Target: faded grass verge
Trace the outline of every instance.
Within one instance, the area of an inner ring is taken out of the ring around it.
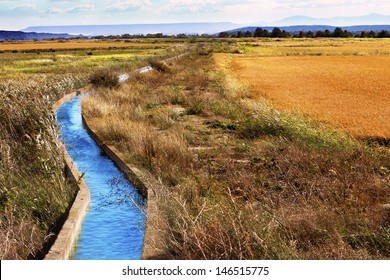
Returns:
[[[283,114],[252,98],[245,87],[230,79],[228,88],[224,82],[225,74],[219,72],[210,55],[196,51],[171,65],[169,73],[155,72],[139,76],[115,90],[99,90],[95,95],[87,97],[83,103],[83,111],[92,127],[107,141],[117,147],[134,163],[148,170],[167,187],[158,205],[166,225],[163,232],[166,248],[164,257],[171,259],[389,259],[390,214],[382,205],[389,203],[390,187],[390,153],[386,150],[366,146],[346,136],[299,116]]]
[[[308,148],[319,149],[317,148],[328,149],[342,149],[350,147],[356,144],[353,140],[346,135],[331,129],[330,127],[326,128],[322,127],[313,121],[296,115],[284,113],[268,108],[260,113],[245,119],[240,126],[239,130],[242,137],[252,139],[256,139],[260,137],[269,135],[284,138],[291,141],[295,141],[300,143]]]
[[[56,124],[51,111],[51,106],[63,93],[77,88],[85,81],[83,76],[64,75],[60,77],[47,75],[31,78],[27,81],[24,79],[20,80],[6,81],[0,83],[0,212],[1,219],[0,226],[0,259],[28,259],[41,258],[44,253],[46,243],[55,232],[57,223],[62,217],[74,195],[75,187],[66,181],[63,173],[64,167],[61,142],[58,137]]]
[[[299,258],[292,244],[293,240],[288,230],[280,223],[276,217],[259,203],[246,203],[238,199],[230,193],[215,194],[209,189],[207,195],[195,187],[186,185],[170,192],[168,196],[164,197],[162,209],[167,216],[166,225],[168,230],[164,233],[166,237],[166,258],[173,259],[207,259],[211,260],[226,259],[292,259]]]

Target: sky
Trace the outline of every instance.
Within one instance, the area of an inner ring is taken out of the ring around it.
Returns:
[[[308,1],[300,0],[211,0],[204,1],[194,0],[79,0],[0,0],[0,30],[19,30],[31,26],[64,25],[115,24],[195,22],[231,22],[243,24],[248,23],[277,21],[290,16],[301,15],[313,17],[328,18],[339,16],[360,16],[375,13],[390,15],[390,0],[312,0]]]

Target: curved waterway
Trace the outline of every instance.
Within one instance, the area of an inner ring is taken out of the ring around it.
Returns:
[[[145,225],[145,216],[140,209],[146,203],[132,184],[125,179],[124,175],[113,162],[104,153],[90,136],[83,125],[81,113],[81,97],[77,96],[65,103],[58,109],[56,114],[57,122],[61,129],[60,135],[69,155],[72,159],[80,173],[84,174],[84,181],[90,190],[91,196],[90,210],[86,216],[82,227],[80,236],[71,259],[82,260],[129,260],[141,258]]]

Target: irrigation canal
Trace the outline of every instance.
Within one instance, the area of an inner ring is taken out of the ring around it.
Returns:
[[[145,202],[132,184],[125,179],[124,175],[113,162],[104,153],[89,135],[83,124],[81,112],[81,97],[77,96],[62,105],[56,112],[57,123],[61,129],[60,136],[66,147],[67,152],[72,159],[80,173],[84,175],[84,181],[90,190],[91,196],[90,210],[84,220],[79,239],[72,255],[72,259],[83,260],[129,260],[141,258],[145,226],[145,216],[138,206],[145,206]]]

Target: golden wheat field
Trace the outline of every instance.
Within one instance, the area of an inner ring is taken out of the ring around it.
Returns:
[[[271,101],[276,108],[305,114],[330,124],[357,137],[377,137],[390,138],[390,56],[295,56],[251,57],[243,55],[230,57],[229,69],[233,71],[240,79],[250,86],[251,90],[256,96],[265,98]],[[224,57],[219,57],[218,60],[223,61]]]
[[[324,56],[347,55],[355,55],[359,56],[370,55],[390,55],[390,39],[384,39],[379,40],[375,39],[349,39],[327,38],[317,38],[313,40],[307,39],[276,39],[256,40],[253,42],[239,42],[241,46],[245,47],[247,56],[280,56],[315,55]]]

